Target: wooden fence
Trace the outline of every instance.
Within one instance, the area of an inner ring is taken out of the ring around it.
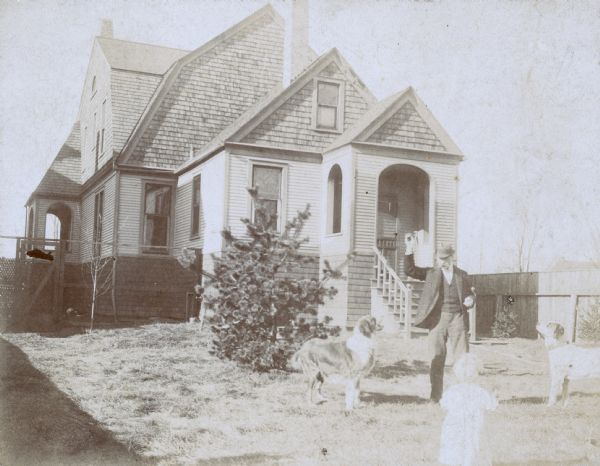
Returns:
[[[600,269],[576,271],[488,274],[471,276],[472,282],[477,294],[477,309],[475,335],[486,336],[491,334],[491,329],[496,313],[504,307],[511,307],[517,315],[517,335],[522,337],[536,338],[535,326],[537,322],[557,321],[563,325],[570,340],[576,341],[578,326],[578,313],[593,301],[600,298]]]

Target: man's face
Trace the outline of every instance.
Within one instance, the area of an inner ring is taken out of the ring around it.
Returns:
[[[437,265],[444,270],[449,270],[452,268],[453,264],[453,260],[452,256],[444,258],[437,257]]]

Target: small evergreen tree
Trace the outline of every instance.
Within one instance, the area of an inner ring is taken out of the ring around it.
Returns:
[[[277,218],[269,212],[261,202],[256,189],[249,189],[255,208],[255,219],[241,219],[246,226],[247,238],[235,238],[229,229],[222,232],[227,246],[220,257],[214,257],[214,278],[208,280],[208,287],[213,288],[205,297],[206,306],[215,312],[209,319],[214,336],[212,353],[221,358],[233,360],[261,372],[277,369],[285,369],[291,355],[303,341],[314,336],[323,338],[339,333],[339,328],[326,326],[332,320],[328,318],[323,322],[316,322],[317,306],[338,292],[335,288],[325,286],[330,278],[340,278],[341,274],[326,263],[322,278],[295,279],[290,273],[300,265],[316,262],[317,258],[300,254],[300,248],[309,238],[301,238],[302,229],[310,216],[309,206],[286,224],[281,232],[277,232]]]
[[[594,341],[595,342],[600,341],[600,299],[596,298],[587,302],[586,305],[580,305],[578,315],[578,337],[584,340]]]
[[[515,312],[510,304],[506,304],[496,312],[495,319],[492,326],[492,336],[498,338],[509,338],[515,336],[518,328],[518,317],[516,312]]]

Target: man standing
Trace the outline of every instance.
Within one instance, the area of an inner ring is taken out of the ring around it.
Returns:
[[[469,323],[468,311],[474,304],[474,297],[472,293],[467,273],[454,266],[453,260],[455,252],[451,245],[441,245],[436,254],[436,266],[432,268],[423,268],[415,266],[414,259],[415,240],[413,234],[407,234],[405,238],[406,247],[405,256],[405,270],[408,276],[425,282],[414,324],[417,327],[429,329],[428,343],[431,359],[430,373],[431,391],[430,399],[437,403],[442,398],[444,369],[448,343],[456,361],[461,354],[468,351],[468,339],[467,335]]]

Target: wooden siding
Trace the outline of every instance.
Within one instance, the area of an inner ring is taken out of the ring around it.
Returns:
[[[411,147],[419,149],[437,151],[445,151],[446,149],[434,133],[420,116],[411,102],[407,102],[385,123],[366,140],[369,142],[394,146]]]
[[[139,245],[140,241],[142,188],[142,180],[139,176],[131,175],[121,174],[120,179],[120,188],[119,211],[118,230],[119,254],[138,254],[140,251]]]
[[[245,111],[282,80],[283,44],[283,29],[269,14],[264,16],[184,66],[143,135],[131,158],[131,162],[174,169],[186,160],[191,146],[200,148],[209,142],[223,129],[234,122]]]
[[[285,102],[264,121],[241,141],[243,142],[262,145],[293,147],[304,150],[322,150],[338,137],[340,133],[319,131],[312,129],[313,101],[314,81],[311,81]],[[354,86],[349,82],[345,82],[345,88],[344,131],[353,125],[368,109],[368,104]],[[346,77],[335,62],[329,65],[320,73],[318,77],[329,78],[345,81]]]
[[[107,98],[107,119],[110,119],[109,103],[110,91],[110,68],[97,41],[94,41],[92,52],[85,80],[80,106],[80,111],[79,115],[81,136],[81,180],[82,184],[95,173],[95,154],[96,134],[94,130],[94,112],[97,116],[96,130],[102,130],[102,102]],[[112,151],[108,151],[105,144],[103,163],[112,157]],[[92,79],[96,76],[96,92],[92,94]]]
[[[191,222],[192,190],[192,181],[177,187],[176,192],[174,245],[175,254],[185,247],[202,247],[202,238],[191,239]],[[201,218],[200,231],[203,232],[202,225],[202,220]]]
[[[456,219],[457,178],[457,165],[405,159],[374,154],[356,153],[355,158],[357,170],[356,193],[355,248],[360,251],[368,252],[375,245],[378,180],[380,174],[385,168],[397,164],[406,164],[420,168],[429,175],[429,183],[434,185],[432,191],[435,196],[435,246],[444,241],[455,245]]]
[[[284,188],[282,209],[286,220],[293,218],[298,212],[303,210],[309,203],[311,215],[305,225],[302,236],[309,237],[309,242],[301,248],[305,252],[318,252],[319,246],[320,198],[321,194],[320,177],[321,168],[319,164],[294,160],[273,160],[258,156],[257,157],[230,154],[229,189],[228,224],[235,236],[245,236],[245,226],[241,223],[240,219],[249,217],[251,208],[250,197],[246,188],[251,185],[251,163],[273,163],[286,168],[287,179],[281,181]]]
[[[80,260],[83,262],[89,261],[92,254],[92,247],[94,223],[94,217],[95,195],[102,190],[104,191],[103,210],[102,239],[103,243],[113,243],[116,179],[116,175],[112,174],[108,179],[101,183],[94,189],[88,192],[82,199],[81,214],[81,238],[82,242]],[[102,256],[112,255],[112,244],[102,244]]]
[[[322,256],[337,255],[343,255],[351,252],[351,248],[353,204],[353,168],[352,153],[349,146],[333,154],[325,155],[321,169],[320,228],[320,245]],[[334,234],[328,234],[329,190],[329,175],[334,165],[338,165],[342,173],[342,198],[341,221],[341,229],[340,233]]]
[[[360,317],[369,314],[371,309],[371,279],[373,276],[373,270],[374,260],[372,254],[360,254],[355,256],[348,266],[348,305],[347,326],[353,326]]]
[[[226,187],[225,176],[227,156],[223,151],[195,169],[181,176],[178,181],[175,221],[175,236],[174,245],[177,250],[184,247],[191,247],[202,248],[205,255],[221,250],[221,232],[224,226],[225,194]],[[197,238],[191,238],[191,219],[192,185],[193,176],[201,174],[201,197],[200,234]]]

